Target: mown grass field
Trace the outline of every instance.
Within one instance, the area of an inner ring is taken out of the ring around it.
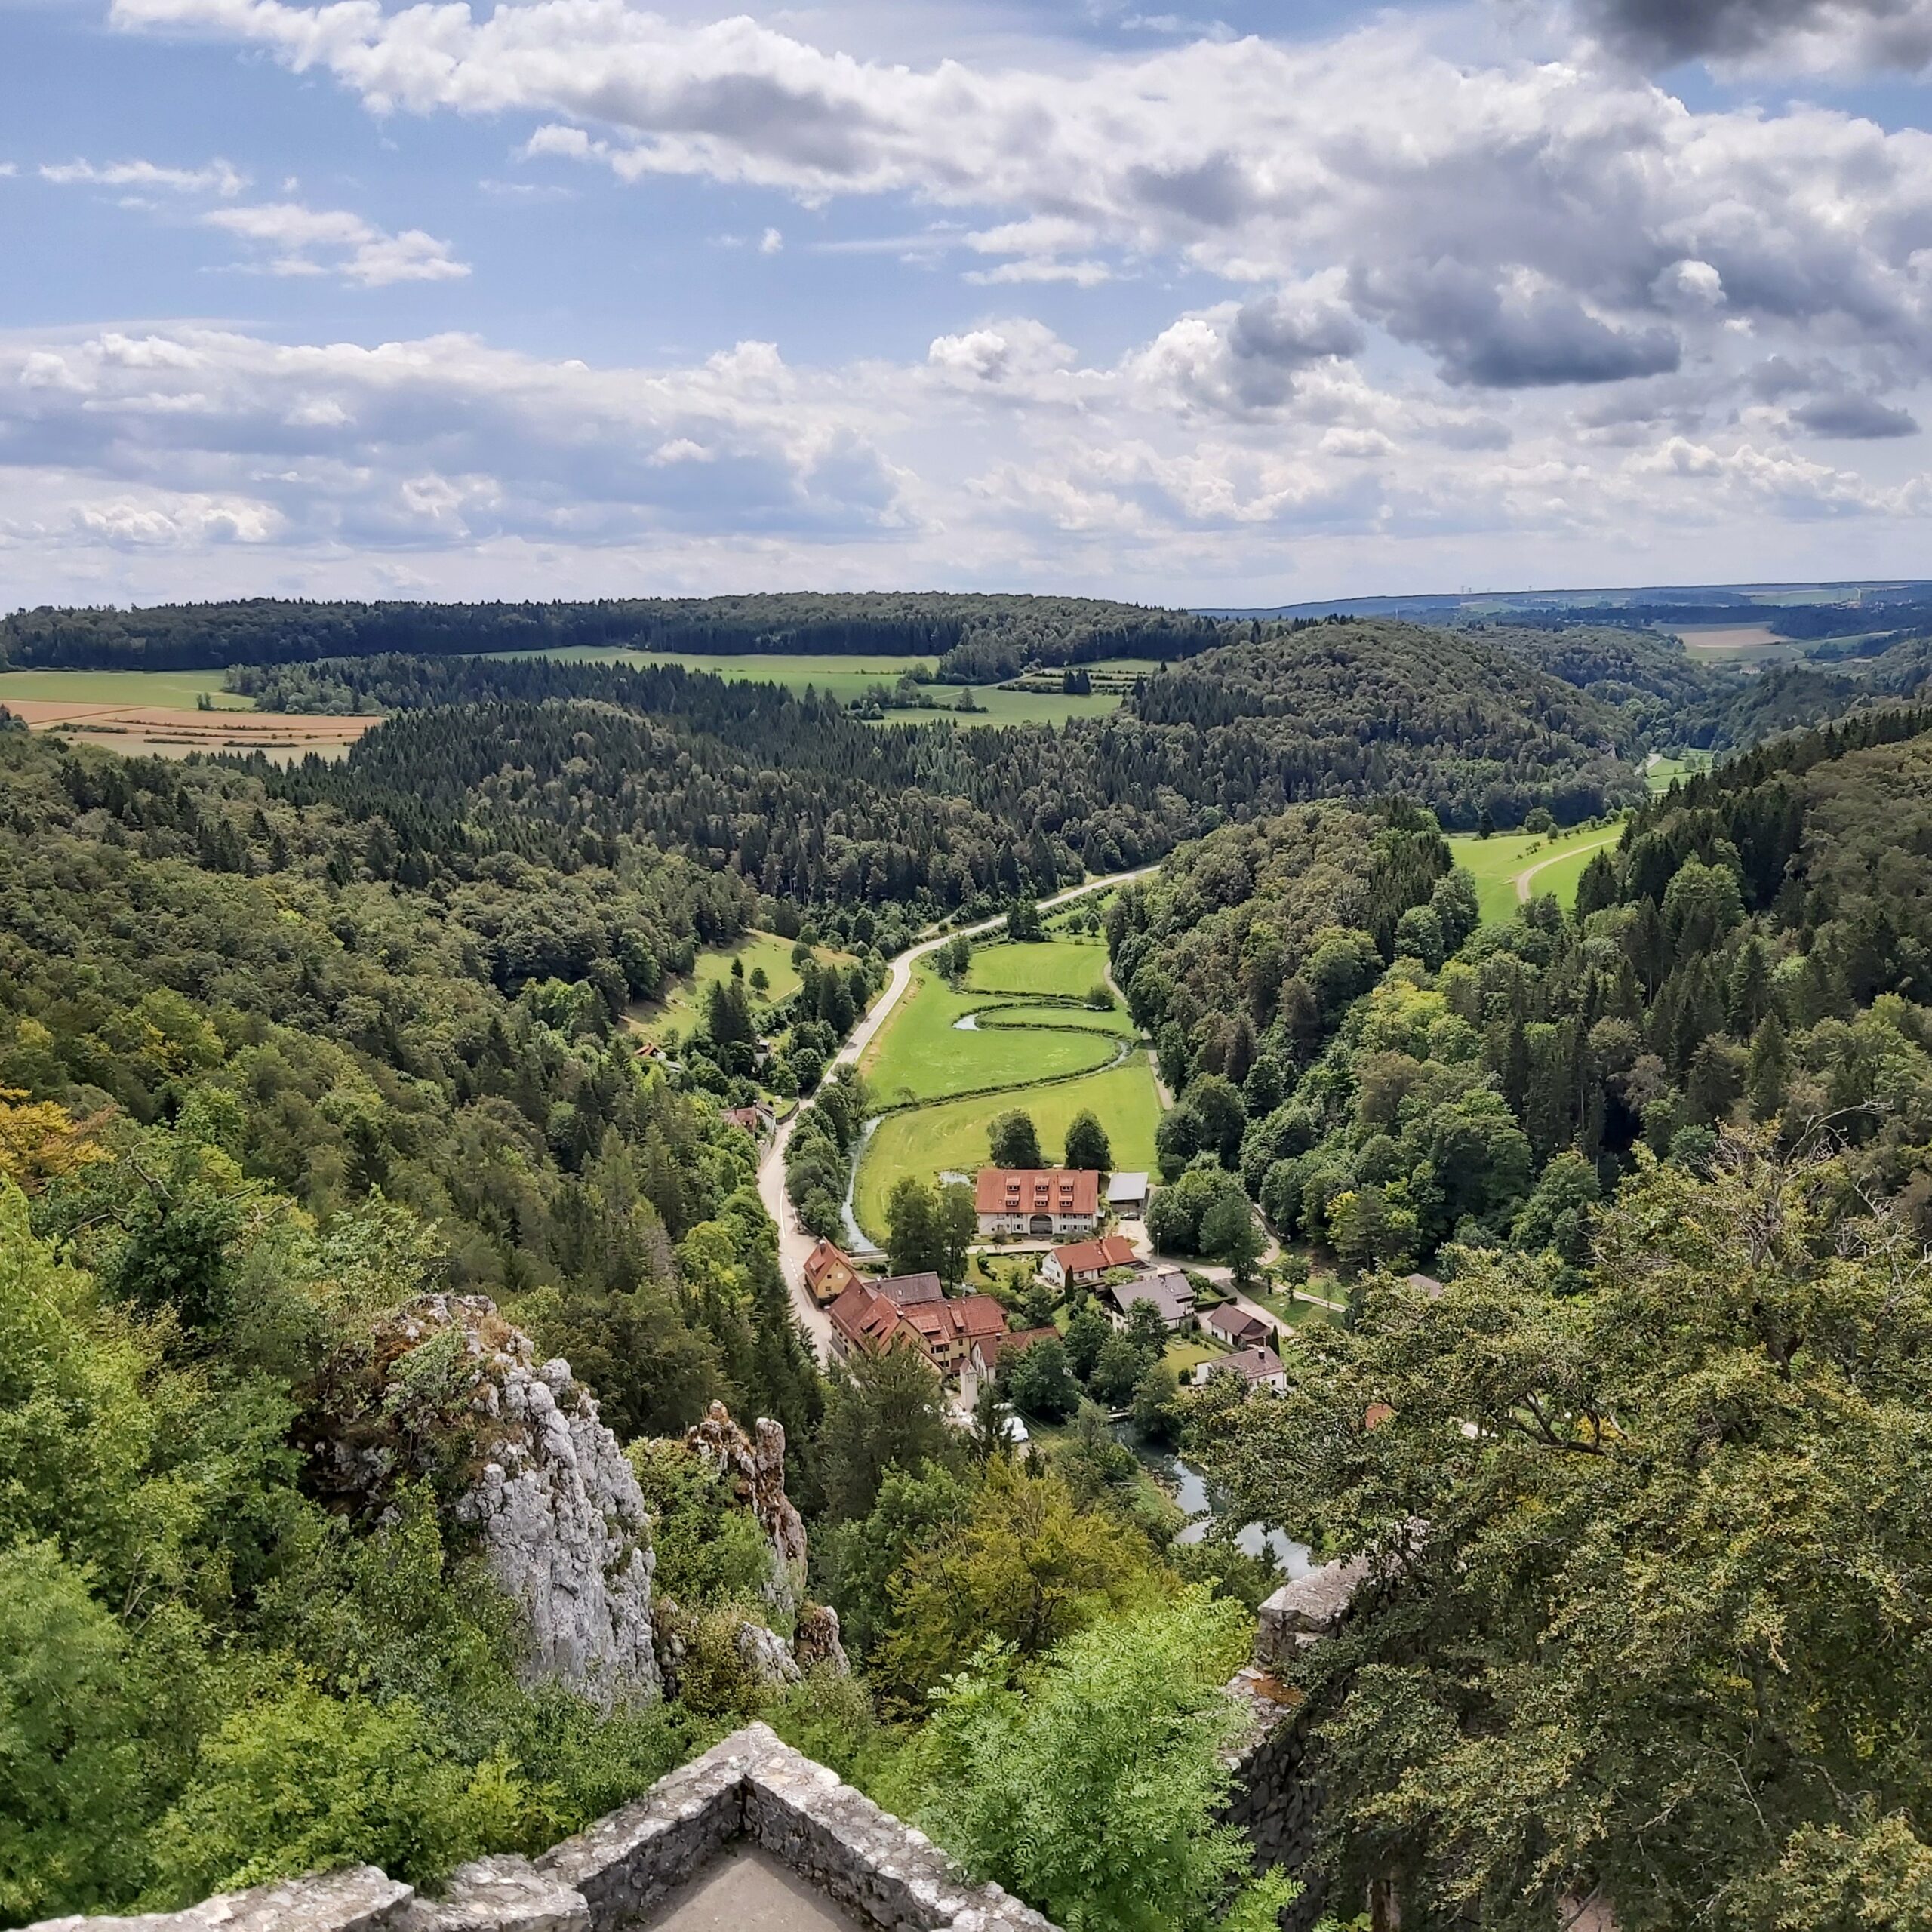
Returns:
[[[246,711],[254,709],[254,700],[223,689],[223,671],[217,669],[201,671],[149,672],[121,670],[11,670],[0,672],[0,705],[13,698],[24,701],[176,708],[194,711],[204,693],[218,709]]]
[[[877,1103],[903,1109],[882,1119],[866,1146],[855,1188],[855,1212],[869,1235],[882,1236],[884,1202],[897,1180],[908,1173],[928,1182],[945,1169],[972,1171],[989,1158],[988,1128],[995,1115],[1016,1105],[1032,1113],[1048,1160],[1059,1158],[1068,1123],[1090,1106],[1107,1126],[1117,1165],[1150,1167],[1159,1108],[1145,1052],[1136,1044],[1125,1062],[1112,1064],[1134,1032],[1125,1012],[1042,1002],[1082,996],[1105,974],[1106,947],[1097,940],[1064,937],[1035,943],[1001,943],[974,949],[964,987],[956,991],[930,968],[915,968],[912,986],[860,1063]],[[971,1012],[979,1023],[969,1030],[955,1023]]]
[[[1472,834],[1451,835],[1449,841],[1457,864],[1474,875],[1484,924],[1506,923],[1515,916],[1519,905],[1518,881],[1526,872],[1536,869],[1528,883],[1532,897],[1552,892],[1566,909],[1574,905],[1578,880],[1595,850],[1614,844],[1621,835],[1620,828],[1601,827],[1552,835],[1499,833],[1486,840]]]
[[[1124,1064],[1097,1073],[1049,1085],[1021,1088],[888,1115],[881,1119],[869,1141],[858,1174],[854,1204],[858,1220],[875,1241],[885,1235],[884,1204],[897,1179],[909,1174],[930,1184],[941,1171],[974,1171],[989,1161],[989,1126],[995,1116],[1012,1107],[1023,1107],[1034,1118],[1047,1159],[1058,1159],[1067,1126],[1077,1113],[1091,1109],[1107,1128],[1115,1165],[1122,1169],[1152,1169],[1156,1164],[1155,1137],[1160,1110],[1145,1051],[1137,1047]]]
[[[1118,1036],[1127,1029],[1124,1018],[1075,1009],[987,1004],[987,994],[955,991],[940,976],[923,964],[916,968],[906,994],[861,1060],[860,1067],[876,1104],[889,1107],[951,1097],[992,1085],[1017,1087],[1104,1066],[1115,1055]],[[1022,1014],[1035,1024],[1018,1028],[988,1023]],[[980,1024],[967,1031],[955,1023],[977,1008]]]
[[[1064,937],[1032,943],[1007,943],[975,949],[966,980],[969,991],[1026,995],[1045,994],[1081,998],[1106,976],[1107,955],[1104,941]]]

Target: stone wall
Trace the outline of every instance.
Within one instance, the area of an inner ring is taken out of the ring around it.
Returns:
[[[441,1897],[428,1900],[368,1866],[213,1898],[179,1912],[118,1919],[75,1918],[44,1921],[27,1932],[629,1932],[736,1842],[756,1846],[806,1880],[860,1922],[884,1932],[1057,1932],[1050,1922],[994,1885],[975,1885],[927,1838],[781,1741],[766,1725],[752,1724],[660,1781],[650,1792],[533,1860],[500,1854],[459,1868]]]
[[[1366,1558],[1355,1558],[1325,1564],[1281,1586],[1260,1607],[1252,1660],[1226,1687],[1247,1715],[1247,1726],[1230,1758],[1235,1786],[1224,1816],[1247,1832],[1254,1844],[1257,1866],[1281,1866],[1303,1878],[1305,1891],[1283,1918],[1284,1932],[1306,1932],[1322,1914],[1322,1891],[1307,1872],[1316,1844],[1321,1792],[1306,1763],[1308,1737],[1300,1692],[1278,1674],[1297,1654],[1336,1635],[1371,1571]]]

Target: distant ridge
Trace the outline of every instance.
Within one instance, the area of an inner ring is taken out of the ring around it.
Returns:
[[[1192,606],[1195,615],[1221,620],[1271,620],[1327,616],[1437,617],[1460,614],[1508,614],[1565,608],[1608,609],[1638,605],[1734,606],[1742,611],[1814,599],[1860,602],[1873,595],[1916,597],[1932,595],[1932,580],[1889,580],[1596,588],[1383,595],[1322,599],[1263,607]]]

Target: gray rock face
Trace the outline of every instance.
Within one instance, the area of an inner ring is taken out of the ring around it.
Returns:
[[[797,1611],[803,1601],[808,1542],[802,1519],[785,1489],[786,1435],[782,1425],[769,1418],[758,1418],[749,1435],[733,1420],[722,1403],[713,1401],[705,1418],[687,1433],[687,1445],[715,1471],[733,1479],[740,1500],[751,1509],[766,1536],[772,1562],[763,1593],[776,1611],[787,1617]]]
[[[652,1555],[641,1491],[614,1434],[601,1423],[595,1401],[573,1380],[568,1363],[555,1358],[534,1370],[511,1352],[497,1349],[484,1363],[500,1423],[475,1484],[456,1505],[457,1518],[478,1531],[491,1574],[525,1611],[530,1635],[529,1674],[563,1679],[607,1706],[622,1697],[660,1694],[651,1628]]]
[[[382,1521],[401,1479],[434,1475],[447,1515],[474,1534],[490,1573],[521,1611],[528,1635],[526,1676],[561,1680],[607,1706],[623,1698],[660,1694],[651,1629],[653,1557],[643,1497],[629,1461],[565,1361],[537,1361],[534,1345],[482,1297],[423,1297],[342,1349],[325,1374],[304,1428],[312,1473],[330,1501],[368,1521]],[[475,1473],[452,1489],[450,1468]]]

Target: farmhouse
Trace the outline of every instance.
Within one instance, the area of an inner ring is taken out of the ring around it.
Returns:
[[[1048,1285],[1057,1288],[1097,1283],[1105,1272],[1114,1268],[1134,1266],[1137,1258],[1131,1244],[1123,1235],[1109,1235],[1097,1240],[1060,1246],[1051,1251],[1041,1263],[1039,1275]]]
[[[1279,1392],[1285,1390],[1286,1375],[1280,1358],[1271,1347],[1254,1346],[1200,1363],[1195,1371],[1194,1381],[1203,1385],[1214,1376],[1232,1374],[1241,1377],[1250,1388],[1266,1387]]]
[[[1243,1349],[1270,1343],[1274,1332],[1268,1322],[1231,1301],[1210,1310],[1201,1317],[1201,1328],[1235,1349]]]
[[[1184,1273],[1177,1269],[1157,1269],[1128,1281],[1109,1284],[1103,1291],[1103,1298],[1111,1303],[1110,1317],[1116,1327],[1124,1328],[1134,1306],[1143,1302],[1150,1303],[1159,1309],[1164,1324],[1171,1331],[1193,1325],[1195,1319],[1195,1291]]]
[[[820,1238],[806,1259],[802,1272],[808,1290],[821,1306],[833,1302],[860,1278],[856,1267],[849,1257],[828,1239]]]
[[[1138,1218],[1144,1214],[1149,1192],[1148,1174],[1143,1171],[1114,1173],[1109,1179],[1106,1198],[1108,1207],[1113,1214],[1122,1218]]]
[[[1011,1170],[988,1168],[980,1171],[976,1185],[976,1208],[980,1235],[1015,1235],[1066,1238],[1088,1235],[1094,1232],[1099,1220],[1098,1176],[1091,1170]]]

